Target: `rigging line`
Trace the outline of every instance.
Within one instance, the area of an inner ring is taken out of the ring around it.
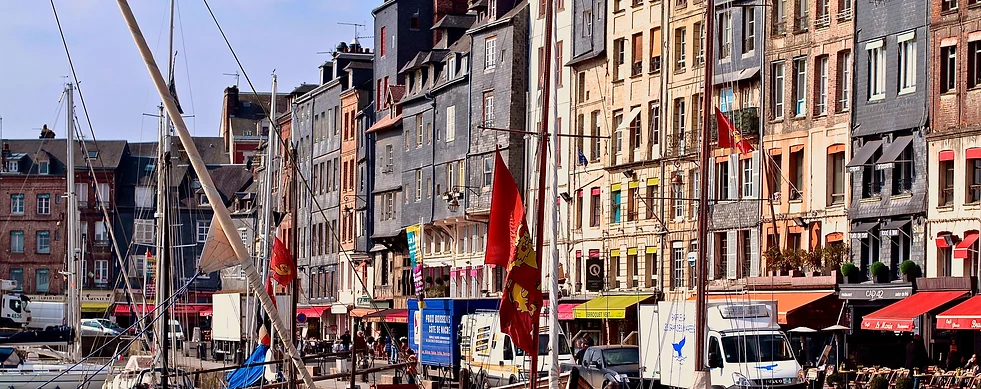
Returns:
[[[175,1],[178,26],[180,33],[181,46],[184,54],[186,54],[182,57],[185,64],[185,75],[187,78],[187,88],[190,105],[190,112],[196,112],[194,103],[192,81],[191,83],[190,68],[188,59],[185,36],[183,29],[183,23],[181,15],[180,3],[179,1]],[[196,135],[196,120],[193,120],[194,132]]]

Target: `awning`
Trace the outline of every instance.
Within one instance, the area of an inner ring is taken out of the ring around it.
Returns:
[[[787,324],[787,315],[800,308],[815,302],[823,298],[834,295],[834,292],[764,292],[737,294],[711,294],[707,296],[708,300],[724,300],[730,302],[773,301],[777,302],[778,320],[778,324]],[[694,295],[687,300],[695,300]]]
[[[862,329],[871,330],[894,331],[911,331],[914,327],[914,319],[941,306],[965,295],[966,291],[929,291],[915,293],[909,297],[887,306],[864,317],[862,323]]]
[[[884,236],[896,236],[905,235],[901,230],[910,224],[910,220],[893,220],[888,222],[884,223],[880,229],[880,234]]]
[[[973,247],[975,243],[979,237],[978,232],[967,232],[963,240],[956,245],[954,252],[954,258],[966,259],[970,257],[970,253],[974,250]]]
[[[981,329],[981,294],[970,298],[963,302],[945,311],[937,316],[937,329],[972,329],[974,330]]]
[[[858,150],[846,166],[847,167],[860,167],[865,165],[870,159],[875,152],[879,149],[882,144],[881,140],[868,141],[860,148]]]
[[[633,120],[639,116],[642,110],[642,106],[639,106],[632,109],[619,125],[616,130],[621,130],[629,128],[630,124]]]
[[[329,307],[327,306],[309,306],[305,307],[298,307],[296,311],[298,315],[302,313],[308,318],[320,318],[325,310]]]
[[[867,237],[869,232],[878,225],[878,222],[862,222],[854,225],[849,235],[850,239],[863,239]]]
[[[652,294],[639,294],[635,295],[622,295],[600,296],[579,305],[574,308],[574,319],[622,319],[626,317],[626,310],[640,302],[645,300],[653,296]]]
[[[330,313],[336,315],[346,315],[348,312],[348,306],[342,303],[335,303],[330,306]]]
[[[394,117],[388,116],[377,122],[364,132],[367,133],[371,133],[387,129],[391,127],[400,122],[402,118],[401,114]]]
[[[384,251],[388,250],[388,247],[382,244],[377,243],[373,245],[369,251],[371,253]]]
[[[363,317],[372,313],[380,311],[380,309],[362,308],[355,308],[349,312],[349,315],[353,317]]]
[[[113,304],[105,302],[81,302],[81,313],[105,313],[109,308]]]
[[[574,310],[581,303],[562,303],[560,302],[558,306],[558,320],[574,320],[575,318]],[[543,300],[543,308],[549,308],[549,300]],[[543,309],[541,313],[543,317],[547,316],[547,309]]]
[[[908,146],[912,140],[912,136],[902,136],[897,138],[886,147],[885,147],[881,156],[876,162],[876,164],[890,164],[896,162],[898,158]]]
[[[716,85],[724,83],[737,82],[749,79],[755,77],[760,71],[760,67],[751,67],[749,68],[722,74],[717,74],[713,76],[713,84]]]
[[[205,306],[199,313],[200,316],[204,317],[208,317],[213,316],[213,308],[209,306]]]
[[[408,311],[405,309],[387,309],[372,313],[363,317],[363,320],[367,322],[375,322],[398,323],[404,324],[408,322]]]
[[[131,313],[131,306],[128,304],[118,304],[114,307],[113,314],[115,316],[129,316]],[[148,312],[152,311],[156,308],[154,304],[132,304],[136,306],[135,312],[139,315],[144,315]]]

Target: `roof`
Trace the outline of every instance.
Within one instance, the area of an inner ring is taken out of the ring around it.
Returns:
[[[605,50],[592,50],[573,58],[563,66],[575,66],[579,64],[592,59],[597,58],[605,54]]]
[[[424,60],[424,63],[440,62],[448,55],[448,50],[444,49],[434,49],[427,54]]]
[[[344,67],[344,70],[355,69],[364,69],[373,70],[373,65],[371,62],[355,61],[351,61],[348,65]]]
[[[404,67],[398,71],[401,73],[405,71],[417,68],[422,66],[426,61],[426,56],[428,55],[428,51],[418,51],[412,60],[408,61]]]
[[[301,95],[306,93],[316,88],[319,85],[313,84],[311,84],[303,83],[290,92],[290,94],[295,95]]]
[[[234,197],[236,193],[248,187],[252,179],[252,173],[242,165],[223,165],[209,170],[216,187],[226,201]]]
[[[434,29],[467,29],[471,27],[476,20],[476,15],[446,15],[431,28]]]
[[[388,92],[391,96],[394,103],[396,103],[404,97],[406,93],[406,89],[404,85],[390,85],[389,88],[389,92]]]
[[[451,52],[460,53],[468,53],[471,51],[471,47],[472,39],[458,39],[457,41],[448,46],[447,50]]]
[[[117,169],[127,149],[127,141],[113,141],[109,140],[95,141],[88,140],[84,142],[84,149],[79,142],[74,151],[74,166],[78,167],[85,166],[90,160],[87,154],[96,153],[97,158],[91,159],[91,166],[95,169]],[[47,138],[45,139],[3,140],[10,153],[23,153],[32,161],[45,156],[51,159],[61,162],[61,166],[65,166],[67,157],[66,139]]]

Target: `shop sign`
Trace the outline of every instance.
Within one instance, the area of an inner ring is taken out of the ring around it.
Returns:
[[[84,291],[83,289],[81,296],[81,302],[88,302],[109,303],[113,302],[113,292],[93,291]]]
[[[839,293],[839,299],[850,300],[878,300],[882,299],[891,300],[897,300],[909,297],[912,293],[912,286],[898,287],[884,287],[868,286],[846,287],[843,284]]]
[[[356,305],[361,306],[371,306],[371,297],[367,295],[362,295],[356,298]]]
[[[599,291],[603,290],[604,278],[604,270],[603,261],[599,258],[592,257],[587,259],[586,264],[586,290],[591,291]]]
[[[28,294],[27,297],[33,302],[66,302],[66,296],[62,295],[38,295]]]

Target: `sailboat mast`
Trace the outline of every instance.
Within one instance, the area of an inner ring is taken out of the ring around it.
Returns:
[[[559,206],[557,202],[551,201],[552,209],[551,216],[552,234],[550,238],[551,264],[551,272],[549,290],[549,312],[548,316],[549,338],[549,357],[550,365],[548,383],[550,389],[559,389],[560,362],[558,353],[560,341],[559,330],[558,310],[560,294],[558,281],[559,275],[559,252],[557,243],[559,236]],[[558,194],[558,172],[556,168],[560,166],[559,143],[558,133],[561,129],[556,118],[552,122],[551,141],[553,145],[553,164],[555,168],[551,169],[551,188],[552,198],[556,198]],[[558,72],[546,72],[550,82],[546,84],[547,89],[553,90],[560,80]],[[553,114],[558,118],[558,102],[553,100],[550,105],[543,105],[543,112],[552,109]],[[556,62],[558,57],[550,55],[545,57],[549,62],[555,58]],[[555,63],[556,68],[564,65]],[[550,41],[546,45],[553,45]],[[554,23],[550,28],[555,28]],[[561,56],[561,52],[556,54]]]
[[[276,99],[275,92],[277,80],[276,75],[273,74],[271,102],[268,117],[270,121],[270,132],[266,134],[267,140],[266,153],[264,163],[264,169],[263,202],[263,209],[261,237],[262,244],[260,258],[262,265],[261,276],[263,280],[268,280],[271,240],[270,235],[273,195],[272,197],[273,160],[278,142],[273,141],[272,136],[275,126]],[[275,336],[271,331],[270,334],[271,343],[274,342]],[[265,293],[265,290],[256,290],[255,293]]]
[[[188,160],[200,180],[201,186],[215,213],[215,218],[233,249],[235,257],[245,273],[250,286],[254,289],[263,289],[262,281],[244,243],[236,233],[237,229],[209,173],[179,112],[175,99],[171,94],[127,0],[117,0],[117,4],[146,67],[151,80],[172,119],[176,132],[187,154]],[[285,353],[295,366],[307,388],[316,388],[315,384],[294,344],[290,342],[283,342]],[[288,330],[276,313],[272,300],[266,294],[258,293],[259,299],[262,306],[272,318],[271,323],[274,330],[284,337]],[[210,263],[208,268],[200,267],[199,271],[213,271],[216,265]]]
[[[66,127],[67,150],[66,155],[66,179],[67,183],[66,216],[67,258],[70,277],[68,292],[68,302],[70,323],[74,331],[74,341],[70,349],[70,355],[73,361],[78,361],[81,356],[81,314],[79,301],[84,269],[80,262],[83,258],[78,258],[78,235],[76,220],[78,213],[76,202],[75,173],[74,154],[75,149],[74,140],[74,105],[73,98],[74,86],[69,83],[66,87],[66,110],[67,114]]]
[[[171,295],[171,257],[170,243],[169,196],[170,189],[168,177],[170,168],[169,153],[169,119],[161,106],[161,125],[159,129],[158,162],[157,192],[158,197],[157,208],[159,217],[158,222],[159,229],[158,246],[159,281],[157,285],[157,295],[156,304],[163,304]],[[156,335],[160,346],[161,366],[163,370],[160,381],[163,389],[169,389],[169,347],[168,342],[171,328],[169,307],[164,306],[160,311],[162,315]],[[167,58],[168,64],[168,76],[172,81],[173,75],[173,60],[174,13],[175,3],[171,0],[170,3]]]
[[[707,307],[706,303],[708,259],[706,247],[708,228],[708,184],[710,156],[710,134],[711,122],[714,112],[712,103],[714,70],[714,38],[715,0],[706,0],[705,32],[707,44],[705,50],[705,66],[702,108],[699,163],[699,191],[697,223],[697,241],[699,245],[697,250],[696,279],[696,315],[695,361],[696,371],[694,389],[710,388],[711,384],[708,367],[706,363],[707,325]]]

